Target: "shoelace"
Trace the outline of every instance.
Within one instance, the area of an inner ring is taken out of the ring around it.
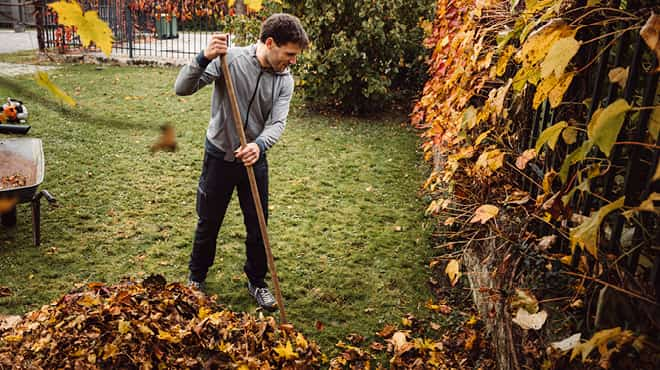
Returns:
[[[274,302],[272,295],[270,293],[267,288],[256,288],[255,293],[255,294],[259,296],[263,302],[267,304],[272,304],[270,303]]]

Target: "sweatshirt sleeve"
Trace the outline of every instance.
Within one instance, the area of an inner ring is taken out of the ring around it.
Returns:
[[[175,93],[180,96],[191,95],[205,86],[213,82],[221,77],[221,69],[218,57],[211,61],[205,58],[202,51],[199,55],[188,64],[181,69],[175,83]]]
[[[261,133],[255,140],[261,151],[263,152],[269,149],[277,142],[284,131],[294,88],[293,78],[291,76],[287,76],[284,86],[280,90],[278,95],[275,99],[271,112],[270,118],[265,124],[264,130]]]

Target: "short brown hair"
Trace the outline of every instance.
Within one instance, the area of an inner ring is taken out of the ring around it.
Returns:
[[[306,49],[309,44],[309,39],[299,19],[293,15],[282,13],[276,13],[267,18],[263,23],[261,27],[260,37],[260,41],[265,43],[269,37],[273,39],[277,45],[284,45],[288,43],[292,43],[296,44],[302,49]]]

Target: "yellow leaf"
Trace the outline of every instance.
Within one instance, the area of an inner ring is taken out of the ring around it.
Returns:
[[[492,130],[493,129],[490,129],[480,134],[476,139],[474,145],[477,146],[485,139]]]
[[[558,106],[562,101],[564,95],[566,91],[570,85],[575,75],[575,72],[569,72],[571,73],[566,73],[561,76],[557,82],[557,84],[553,87],[548,96],[550,103],[551,107],[554,108]]]
[[[607,348],[608,344],[613,341],[618,341],[622,339],[631,338],[632,336],[632,332],[628,330],[622,331],[620,327],[614,327],[616,328],[607,329],[596,332],[587,342],[576,345],[573,349],[570,359],[571,361],[579,354],[581,354],[582,361],[585,361],[594,348],[598,347],[600,354],[605,355],[609,352]]]
[[[660,179],[660,161],[657,165],[654,176],[653,175],[652,181],[658,181],[656,180]]]
[[[485,224],[489,220],[497,215],[499,211],[499,208],[493,205],[486,204],[481,206],[476,210],[474,215],[470,222],[471,223],[481,222],[481,224]]]
[[[85,294],[84,296],[77,301],[78,304],[86,307],[90,307],[95,306],[101,304],[101,299],[98,297],[93,297],[89,294]]]
[[[148,335],[154,335],[154,333],[148,326],[139,324],[138,326],[138,330],[143,334]]]
[[[479,157],[475,163],[477,167],[485,169],[486,175],[490,175],[494,171],[502,167],[504,160],[504,153],[497,149],[488,151],[484,151]]]
[[[653,193],[649,195],[647,199],[642,202],[639,207],[638,207],[640,211],[644,211],[656,213],[660,213],[660,211],[657,207],[653,206],[655,201],[660,201],[660,193],[654,192]]]
[[[285,346],[284,346],[280,343],[274,350],[279,358],[286,360],[294,360],[298,358],[298,354],[294,352],[294,351],[290,342],[291,341],[287,341]]]
[[[565,69],[570,61],[580,48],[580,43],[572,37],[568,37],[562,38],[554,42],[550,48],[547,55],[541,64],[541,77],[545,78],[551,74],[554,73],[557,78],[564,74]]]
[[[118,330],[120,334],[124,334],[130,331],[131,327],[131,323],[124,320],[119,320],[118,323]]]
[[[558,83],[558,80],[554,74],[551,74],[540,82],[537,87],[533,98],[532,107],[536,110],[542,102],[547,99],[550,93]]]
[[[117,355],[119,351],[119,348],[115,345],[111,343],[107,343],[103,348],[103,355],[102,360],[106,360]]]
[[[302,334],[303,333],[298,333],[296,337],[296,346],[304,350],[307,350],[308,346],[308,342],[307,341]]]
[[[43,87],[48,89],[52,94],[63,102],[71,106],[76,106],[76,101],[67,94],[51,81],[47,73],[42,71],[35,72],[35,80],[37,84]]]
[[[110,56],[112,49],[112,32],[108,25],[98,17],[97,11],[88,11],[83,13],[81,6],[77,2],[59,1],[47,5],[58,14],[58,22],[64,26],[76,26],[76,33],[80,36],[81,42],[83,47],[88,47],[92,41],[101,49],[106,56]]]
[[[499,57],[496,67],[496,75],[497,77],[501,76],[505,73],[508,62],[513,54],[516,50],[516,48],[512,45],[507,45],[505,49]]]
[[[208,316],[213,311],[209,308],[204,306],[201,306],[198,311],[198,315],[199,319],[203,319],[202,320]]]
[[[577,134],[578,130],[575,128],[570,126],[568,127],[562,131],[562,136],[563,140],[566,144],[570,145],[575,143],[577,139]]]
[[[660,15],[651,13],[651,15],[645,24],[640,31],[640,34],[649,48],[651,50],[656,54],[656,58],[660,60]],[[659,66],[656,71],[660,70]]]
[[[523,152],[516,160],[516,167],[521,170],[524,170],[526,166],[529,161],[536,157],[536,153],[535,149],[528,149]]]
[[[540,67],[535,66],[533,67],[524,67],[519,69],[516,73],[513,78],[513,90],[516,92],[520,92],[524,87],[527,82],[536,85],[540,78]]]
[[[535,147],[535,151],[538,153],[543,145],[546,144],[551,148],[549,149],[554,150],[557,140],[562,130],[568,126],[568,123],[565,121],[561,121],[542,131],[537,140]]]
[[[532,293],[522,289],[516,288],[515,291],[516,294],[513,298],[511,304],[511,308],[514,309],[521,307],[533,314],[538,312],[539,308],[537,299]]]
[[[262,6],[262,0],[244,0],[244,3],[249,10],[256,12],[260,11]],[[230,7],[234,6],[235,2],[235,0],[229,0],[228,2],[228,6]],[[282,3],[279,1],[275,1],[280,3]]]
[[[603,109],[599,109],[593,116],[587,127],[589,139],[595,146],[596,144],[606,156],[610,155],[611,149],[614,144],[623,124],[626,114],[631,108],[625,99],[619,99],[614,102]]]
[[[172,335],[169,331],[159,330],[158,339],[159,339],[172,343],[179,343],[182,339],[177,336]]]
[[[495,109],[496,114],[499,115],[501,114],[504,108],[504,102],[508,91],[513,81],[512,79],[509,79],[506,85],[503,86],[496,90],[496,93],[493,100],[493,105]]]
[[[453,287],[457,282],[458,280],[461,276],[459,260],[453,259],[446,265],[445,272],[448,276],[451,284]]]
[[[568,155],[564,160],[560,169],[559,174],[562,183],[566,182],[570,166],[584,159],[591,148],[592,148],[593,144],[590,140],[586,140],[583,144]]]
[[[608,77],[611,83],[615,83],[619,85],[622,89],[625,88],[625,85],[628,78],[629,71],[629,67],[624,68],[622,67],[618,67],[613,69],[608,72]]]
[[[651,114],[648,125],[648,131],[653,141],[656,142],[658,138],[658,135],[660,131],[660,108],[654,108]]]
[[[544,26],[530,34],[515,57],[518,62],[523,62],[523,67],[534,65],[543,59],[548,54],[549,50],[556,40],[567,37],[574,37],[576,29],[571,27],[564,21],[560,19],[553,19]]]
[[[600,226],[604,218],[611,212],[624,206],[625,197],[622,197],[617,200],[601,208],[588,218],[587,216],[582,223],[576,227],[570,229],[570,244],[572,252],[576,246],[578,246],[584,249],[597,258],[598,237]]]

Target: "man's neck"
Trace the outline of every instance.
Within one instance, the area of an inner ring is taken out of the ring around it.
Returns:
[[[257,42],[256,51],[256,55],[261,67],[266,68],[270,68],[270,66],[266,58],[267,46],[263,43],[260,41]]]

